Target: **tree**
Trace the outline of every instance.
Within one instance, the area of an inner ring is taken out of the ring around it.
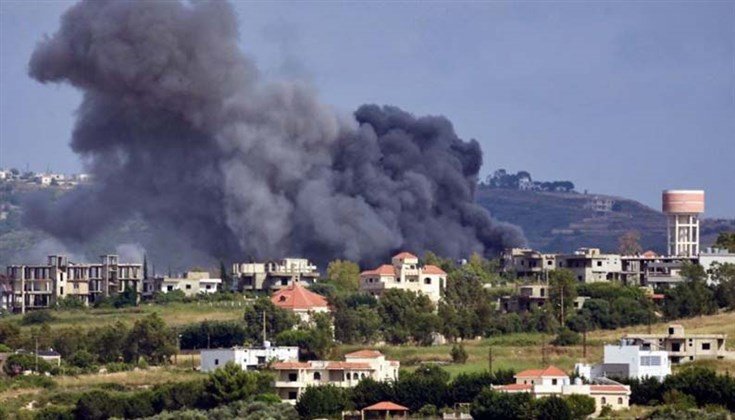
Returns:
[[[468,403],[473,401],[483,389],[488,387],[496,382],[494,375],[489,372],[478,372],[476,373],[460,373],[451,383],[448,389],[449,394],[447,403],[450,405],[458,403]]]
[[[327,277],[331,283],[337,286],[338,290],[343,291],[349,291],[353,292],[358,290],[359,286],[360,269],[356,263],[346,260],[336,260],[331,262],[330,262],[327,268]]]
[[[232,290],[232,285],[231,278],[228,273],[225,265],[224,261],[220,260],[220,267],[219,269],[220,273],[220,277],[222,281],[222,290],[226,292],[228,292]]]
[[[468,358],[468,354],[463,345],[460,343],[454,345],[451,350],[450,354],[454,363],[461,364],[465,364]]]
[[[566,397],[565,398],[567,404],[571,412],[571,419],[585,419],[592,415],[596,410],[596,406],[594,398],[586,395],[578,394],[573,394]]]
[[[130,329],[123,322],[119,321],[114,324],[92,329],[87,332],[87,343],[89,343],[89,351],[97,356],[98,360],[102,363],[109,363],[121,361],[125,350],[127,339]]]
[[[158,364],[166,362],[177,350],[173,331],[167,327],[165,323],[156,312],[144,318],[136,321],[126,340],[125,356],[127,361],[132,362],[137,362],[142,356],[148,363]]]
[[[312,419],[322,417],[334,418],[350,407],[351,403],[349,397],[348,390],[331,385],[323,385],[325,386],[308,387],[300,397],[296,404],[296,409],[301,417],[307,419]]]
[[[618,239],[618,245],[619,253],[623,255],[636,255],[642,253],[642,248],[640,244],[640,233],[635,230],[630,230],[621,235]]]
[[[719,232],[718,236],[714,245],[719,248],[726,249],[730,252],[735,253],[735,231],[730,232]]]
[[[430,365],[417,368],[414,372],[407,373],[403,373],[395,384],[395,395],[398,403],[406,406],[412,411],[416,411],[426,404],[432,404],[438,407],[445,406],[444,400],[448,390],[447,383],[449,379],[449,374],[437,366]]]
[[[12,354],[7,357],[3,366],[3,371],[9,376],[16,376],[21,374],[25,371],[36,371],[36,365],[37,367],[37,373],[42,373],[50,371],[51,367],[49,363],[40,358],[36,358],[35,355],[22,353],[24,354]]]
[[[541,398],[535,401],[534,406],[534,410],[536,414],[535,418],[538,420],[572,420],[572,411],[566,401],[560,397],[551,395],[553,396]]]
[[[266,326],[266,331],[271,336],[275,336],[283,331],[291,329],[297,322],[297,318],[293,313],[277,307],[266,297],[261,297],[252,305],[245,308],[244,317],[246,332],[246,340],[255,343],[262,342],[263,338],[263,315],[265,312]]]
[[[360,381],[353,389],[351,395],[352,401],[354,408],[360,410],[363,408],[382,401],[391,401],[395,400],[395,393],[391,382],[377,381],[371,378],[367,378]]]
[[[716,296],[720,307],[728,308],[731,310],[735,310],[735,264],[727,263],[723,264],[715,263],[710,270],[710,274],[713,281],[717,284],[716,289]]]
[[[226,348],[243,345],[246,339],[246,328],[242,323],[225,321],[204,321],[198,324],[189,325],[183,328],[180,332],[180,347],[183,349]]]
[[[435,307],[426,295],[399,289],[388,289],[383,294],[378,304],[378,313],[382,321],[384,338],[391,343],[400,344],[413,340],[426,346],[431,343],[433,333],[438,329],[439,319],[433,311]]]
[[[572,271],[565,269],[558,269],[550,272],[549,277],[549,298],[546,305],[551,305],[551,311],[562,326],[567,317],[573,314],[573,308],[574,300],[577,296],[576,286],[577,282]]]
[[[668,318],[672,319],[676,318],[698,316],[712,314],[717,310],[713,292],[706,284],[706,273],[700,264],[685,264],[680,272],[685,281],[676,287],[670,288],[665,291],[664,307],[664,312]]]
[[[223,368],[217,369],[211,373],[205,386],[205,390],[209,397],[214,401],[216,405],[227,404],[236,401],[243,400],[253,395],[258,388],[259,382],[257,377],[259,373],[244,371],[237,365],[232,362],[228,362]]]
[[[581,340],[579,334],[569,329],[564,327],[565,328],[560,328],[556,337],[551,343],[557,346],[570,346],[579,344]]]
[[[509,420],[522,419],[529,418],[532,413],[532,405],[533,401],[530,393],[500,393],[486,387],[471,404],[470,414],[476,419],[486,419]]]

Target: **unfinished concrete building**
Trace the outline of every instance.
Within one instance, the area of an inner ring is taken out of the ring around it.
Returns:
[[[299,282],[303,285],[310,285],[316,283],[320,274],[317,270],[316,266],[310,263],[307,259],[297,258],[286,258],[279,261],[270,261],[263,263],[241,263],[233,264],[232,274],[234,281],[233,287],[238,291],[274,291],[290,285],[295,282]]]

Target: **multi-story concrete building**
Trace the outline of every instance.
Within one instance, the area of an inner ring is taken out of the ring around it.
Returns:
[[[117,255],[103,255],[100,263],[78,263],[70,262],[67,257],[59,255],[50,255],[46,265],[11,265],[7,267],[7,276],[12,285],[13,295],[11,302],[12,310],[23,313],[27,310],[48,308],[53,307],[60,298],[72,297],[80,300],[83,304],[88,305],[106,297],[120,293],[131,288],[138,293],[142,292],[142,264],[120,263]]]
[[[257,291],[273,291],[290,285],[295,282],[300,282],[308,285],[317,282],[319,277],[319,273],[316,266],[310,263],[307,259],[295,258],[286,258],[279,261],[270,261],[263,263],[245,263],[233,264],[232,275],[236,281],[234,286],[237,290],[242,291],[252,290]]]
[[[386,289],[400,289],[425,294],[436,304],[441,298],[446,284],[446,273],[438,267],[433,265],[420,266],[418,257],[407,252],[402,252],[392,257],[392,264],[385,264],[373,270],[363,271],[360,275],[360,290],[367,292],[375,296],[380,296]]]
[[[166,293],[174,291],[181,291],[188,297],[192,297],[202,293],[214,293],[221,290],[222,280],[218,278],[211,278],[209,272],[203,271],[189,271],[181,277],[157,277],[143,280],[143,296],[148,297],[152,296],[156,293]]]
[[[274,363],[272,367],[276,374],[274,385],[277,394],[285,402],[295,403],[308,386],[333,385],[339,387],[355,387],[361,379],[369,378],[381,382],[398,380],[399,365],[398,361],[387,360],[383,354],[377,351],[369,350],[362,350],[345,355],[345,361],[320,361],[298,362],[284,362]]]
[[[502,253],[502,269],[508,273],[513,273],[520,278],[531,278],[535,280],[546,280],[548,276],[548,272],[555,269],[556,263],[556,254],[549,254],[525,248],[511,248]]]
[[[580,376],[588,380],[603,377],[643,379],[649,377],[653,377],[663,381],[671,372],[671,365],[667,351],[662,350],[645,350],[639,345],[633,344],[633,340],[621,340],[620,345],[605,345],[603,363],[595,365],[577,364],[574,368]]]
[[[735,357],[735,353],[726,350],[727,334],[685,334],[684,327],[678,324],[672,324],[668,326],[667,334],[626,334],[622,339],[630,345],[637,346],[642,350],[647,351],[663,350],[667,352],[671,364],[675,364],[704,359],[731,359]]]
[[[629,408],[630,387],[607,379],[602,384],[584,384],[578,379],[575,383],[571,383],[569,376],[562,370],[553,366],[540,370],[526,370],[515,375],[516,384],[491,386],[496,390],[510,393],[529,392],[536,398],[540,398],[555,395],[562,396],[578,394],[592,397],[595,401],[595,414],[599,413],[603,407],[608,406],[614,410]]]
[[[598,248],[581,248],[572,254],[560,255],[556,257],[557,268],[564,268],[573,271],[578,281],[585,283],[608,281],[619,281],[621,278],[622,267],[620,255],[615,254],[602,254]]]
[[[203,372],[210,372],[224,366],[229,362],[233,362],[244,370],[252,370],[265,367],[270,363],[275,362],[298,361],[299,351],[299,347],[285,346],[271,346],[267,340],[262,347],[254,347],[246,348],[240,347],[209,349],[204,349],[200,351],[200,370]]]

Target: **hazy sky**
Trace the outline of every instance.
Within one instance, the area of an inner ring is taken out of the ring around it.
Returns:
[[[703,188],[707,191],[708,217],[735,217],[735,1],[707,2],[622,1],[606,2],[532,2],[453,2],[295,3],[237,2],[242,49],[256,61],[267,78],[307,80],[317,88],[323,101],[347,112],[364,103],[394,104],[417,114],[443,114],[450,118],[462,138],[475,138],[483,145],[485,160],[482,176],[500,167],[513,171],[526,169],[538,180],[573,180],[579,189],[631,197],[658,208],[662,188]],[[0,166],[71,172],[81,171],[82,163],[67,146],[80,94],[67,86],[41,85],[26,77],[27,61],[36,42],[57,29],[59,17],[71,2],[20,2],[0,1]]]

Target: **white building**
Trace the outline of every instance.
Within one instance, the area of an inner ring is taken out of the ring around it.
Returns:
[[[297,282],[308,285],[316,283],[319,277],[319,273],[316,266],[311,263],[306,259],[300,258],[286,258],[279,261],[268,261],[264,263],[243,263],[233,264],[232,274],[236,281],[235,287],[240,291],[252,290],[265,291],[277,290]]]
[[[515,375],[516,384],[492,386],[495,390],[511,393],[529,392],[536,398],[548,397],[554,395],[561,396],[578,394],[592,397],[595,401],[596,410],[595,414],[599,413],[603,407],[608,406],[614,410],[629,408],[630,387],[607,379],[604,384],[584,384],[578,379],[575,383],[571,383],[569,376],[563,371],[553,366],[540,370],[526,370]]]
[[[605,345],[603,364],[593,365],[577,364],[575,368],[580,376],[589,380],[602,377],[633,378],[642,379],[649,377],[654,377],[662,381],[671,373],[671,365],[667,351],[661,350],[646,350],[625,340],[621,340],[620,345]]]
[[[276,374],[274,385],[277,394],[284,402],[295,403],[308,386],[333,385],[339,387],[355,387],[361,379],[370,378],[377,381],[397,381],[400,363],[396,361],[386,360],[384,355],[378,351],[370,350],[362,350],[345,355],[345,361],[282,362],[273,364],[272,368]]]
[[[222,280],[218,278],[211,278],[209,272],[203,271],[189,271],[182,277],[160,277],[144,280],[143,291],[143,296],[151,296],[156,293],[166,293],[176,291],[182,291],[188,297],[192,297],[202,293],[214,293],[221,290]]]
[[[233,362],[244,370],[251,370],[265,367],[270,363],[275,362],[298,361],[299,347],[272,346],[266,341],[262,347],[255,347],[247,348],[239,347],[212,349],[203,349],[200,353],[200,368],[202,372],[210,372],[224,366],[229,362]]]
[[[556,268],[565,268],[572,271],[575,275],[578,281],[585,283],[608,281],[617,281],[622,279],[622,266],[620,254],[602,254],[598,248],[581,248],[572,254],[562,255],[556,255]]]
[[[360,290],[367,292],[375,296],[380,296],[386,289],[399,289],[426,294],[435,304],[441,299],[443,290],[446,286],[446,273],[439,267],[432,265],[419,265],[418,257],[407,252],[402,252],[392,257],[392,265],[385,264],[373,270],[364,271],[360,275]]]

